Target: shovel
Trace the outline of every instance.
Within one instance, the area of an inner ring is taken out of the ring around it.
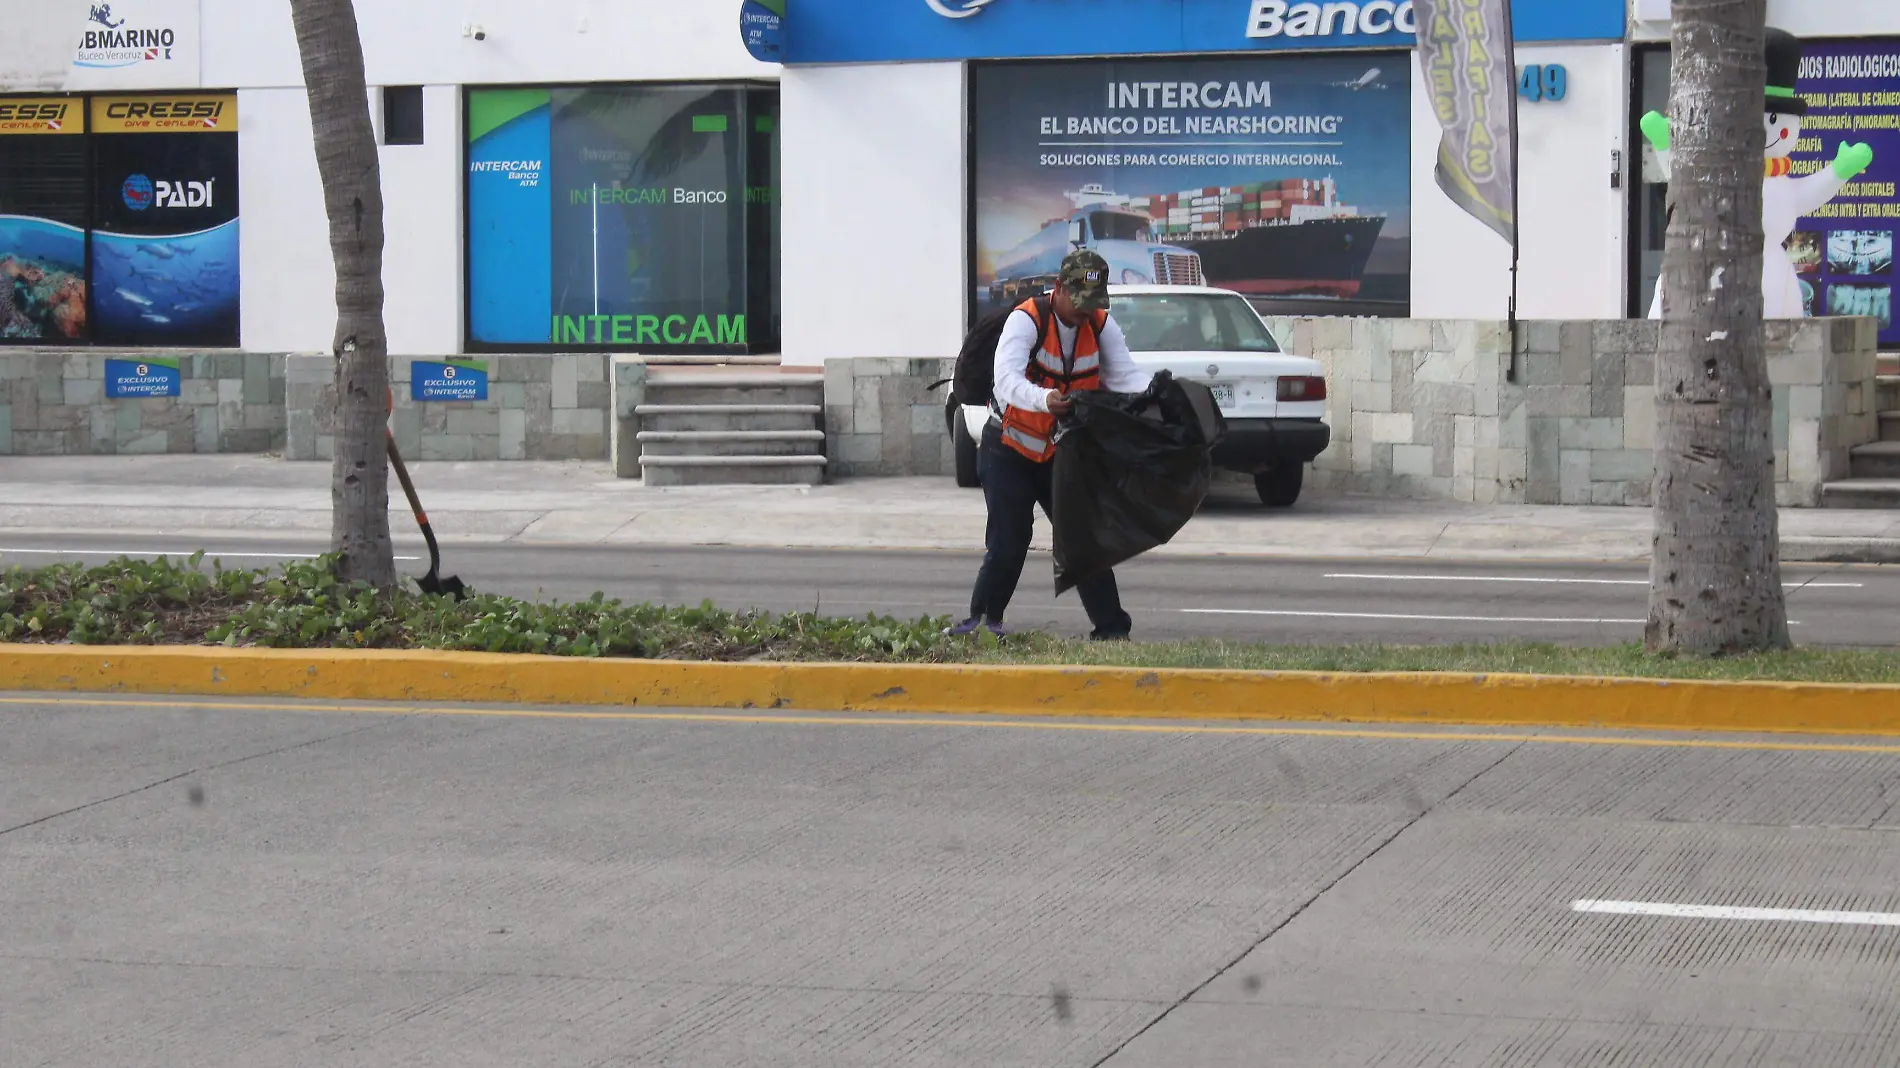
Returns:
[[[457,576],[439,577],[439,551],[436,539],[409,474],[401,458],[392,432],[386,430],[387,448],[389,457],[423,535],[429,552],[430,565],[429,572],[417,580],[422,593],[433,595],[447,595],[458,601],[466,598],[466,586]]]

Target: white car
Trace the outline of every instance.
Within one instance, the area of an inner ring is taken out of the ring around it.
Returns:
[[[1283,352],[1253,307],[1238,292],[1208,287],[1113,285],[1111,313],[1124,331],[1136,363],[1148,371],[1169,370],[1177,377],[1202,382],[1212,388],[1227,424],[1227,436],[1216,448],[1212,460],[1219,467],[1252,475],[1262,503],[1275,507],[1292,506],[1301,492],[1304,468],[1330,443],[1330,428],[1323,422],[1326,394],[1323,368],[1317,360]],[[977,445],[992,414],[985,406],[960,406],[953,400],[947,405],[946,422],[956,444],[956,475],[959,486],[977,486]]]

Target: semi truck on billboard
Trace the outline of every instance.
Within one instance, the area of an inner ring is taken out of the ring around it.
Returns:
[[[995,279],[989,286],[991,307],[1012,304],[1052,288],[1062,259],[1075,248],[1086,247],[1098,252],[1110,266],[1110,284],[1145,285],[1204,285],[1200,254],[1190,250],[1164,245],[1155,239],[1149,213],[1131,207],[1098,184],[1088,184],[1078,192],[1065,193],[1074,206],[1070,213],[1047,222],[1041,230],[998,260]]]

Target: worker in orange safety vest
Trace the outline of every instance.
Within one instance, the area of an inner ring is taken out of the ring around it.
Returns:
[[[986,553],[972,595],[970,617],[949,632],[965,636],[983,628],[1001,635],[1005,612],[1019,582],[1033,535],[1035,507],[1051,515],[1053,460],[1057,451],[1059,418],[1071,409],[1070,394],[1102,389],[1139,394],[1153,377],[1135,364],[1122,331],[1109,313],[1108,265],[1100,255],[1084,247],[1064,258],[1054,293],[1025,302],[1006,321],[994,359],[992,417],[980,445],[978,469],[987,504]],[[1081,582],[1077,588],[1097,640],[1126,640],[1133,628],[1111,571]]]

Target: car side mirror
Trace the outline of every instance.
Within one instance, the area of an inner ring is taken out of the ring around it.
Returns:
[[[1070,223],[1069,232],[1069,240],[1072,247],[1080,248],[1085,244],[1084,231],[1084,225],[1080,220]]]

